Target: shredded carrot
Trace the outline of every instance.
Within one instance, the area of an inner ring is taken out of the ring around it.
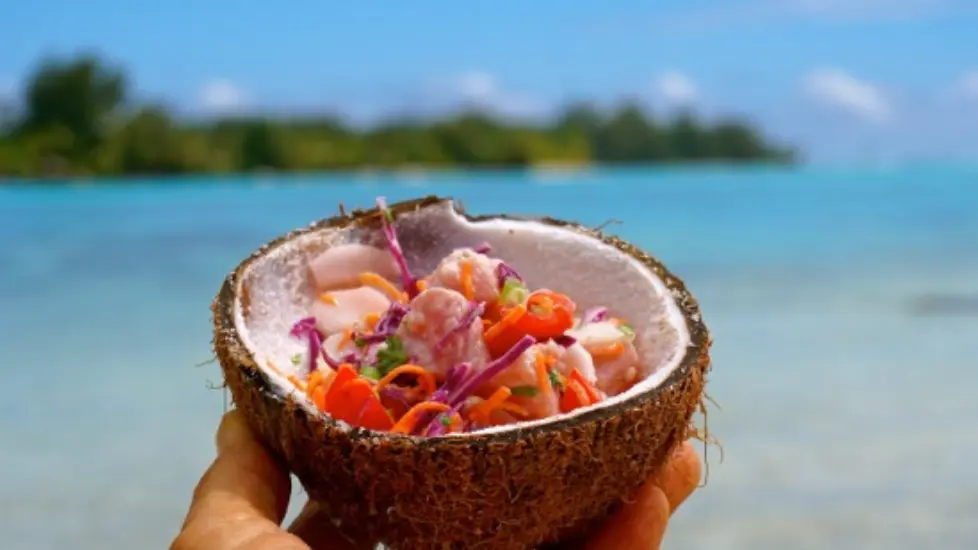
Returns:
[[[526,313],[526,308],[522,305],[518,305],[509,310],[501,320],[490,327],[484,334],[484,339],[487,343],[499,337],[506,329],[515,325]]]
[[[484,402],[490,409],[498,407],[502,403],[506,401],[512,394],[510,387],[502,386],[492,393],[489,399]]]
[[[534,365],[537,378],[537,386],[541,393],[549,399],[553,396],[553,392],[548,373],[548,369],[550,361],[547,355],[538,351],[536,351]]]
[[[330,369],[327,374],[323,375],[322,381],[317,384],[324,386],[324,388],[328,389],[337,375],[337,371]]]
[[[318,409],[325,412],[326,408],[326,388],[322,385],[317,385],[313,390],[311,396],[313,402]]]
[[[479,423],[487,425],[503,425],[509,423],[511,419],[504,417],[500,417],[494,413],[501,412],[507,413],[510,415],[518,417],[518,419],[526,419],[530,417],[530,413],[526,408],[519,406],[512,402],[507,401],[502,403],[497,407],[489,411],[486,415],[484,421]]]
[[[572,381],[576,381],[579,386],[586,392],[588,398],[591,403],[597,403],[602,399],[596,388],[588,381],[584,377],[577,368],[574,368],[571,373],[570,377]]]
[[[311,373],[307,381],[307,385],[306,390],[308,396],[313,397],[315,389],[319,386],[323,384],[324,380],[324,376],[320,370],[317,370]]]
[[[491,413],[509,398],[512,394],[511,389],[505,386],[501,386],[491,394],[489,398],[475,405],[470,413],[470,417],[481,422],[486,424],[490,423]]]
[[[616,342],[605,346],[591,349],[591,354],[593,358],[614,358],[625,352],[625,346],[620,342]]]
[[[418,279],[415,284],[417,289],[419,293],[424,291],[428,289],[428,285],[426,281],[422,279]]]
[[[332,294],[327,292],[322,292],[318,297],[319,301],[326,304],[336,306],[337,302],[335,298]]]
[[[277,374],[281,376],[285,376],[284,375],[281,370],[277,367],[275,363],[270,360],[266,360],[266,364],[268,368],[269,368]]]
[[[380,315],[376,313],[368,313],[364,318],[364,324],[368,327],[374,327],[378,322],[380,318]]]
[[[353,342],[353,330],[349,328],[345,329],[339,342],[336,349],[340,350]]]
[[[488,319],[482,319],[483,329],[484,331],[492,326],[492,321]]]
[[[502,402],[496,409],[513,414],[522,417],[528,417],[529,413],[527,409],[512,402]]]
[[[451,423],[448,430],[450,433],[454,433],[461,432],[463,428],[463,421],[460,415],[457,412],[452,415],[451,419]]]
[[[460,273],[459,277],[463,295],[469,300],[474,300],[473,268],[472,260],[466,260],[461,262],[460,269]]]
[[[364,272],[359,274],[359,279],[362,284],[374,287],[388,295],[391,300],[399,302],[406,302],[407,299],[404,293],[399,290],[391,282],[379,275],[373,272]]]
[[[266,360],[267,367],[280,376],[284,377],[301,391],[305,391],[305,386],[295,376],[291,375],[287,375],[277,367],[275,363],[270,360]]]
[[[306,391],[306,387],[298,378],[293,375],[289,375],[287,378],[295,387],[301,391]]]
[[[436,389],[437,383],[435,378],[431,372],[418,365],[410,364],[405,364],[395,368],[377,382],[375,390],[378,391],[389,384],[400,375],[405,374],[415,374],[420,385],[425,394],[432,394]]]
[[[408,434],[413,430],[417,423],[421,414],[425,412],[445,412],[451,409],[447,404],[431,401],[426,401],[417,404],[413,407],[402,417],[397,422],[391,429],[391,433],[404,434]]]

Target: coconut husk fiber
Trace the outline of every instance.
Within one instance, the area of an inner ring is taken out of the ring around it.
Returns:
[[[367,535],[393,549],[457,549],[482,548],[522,550],[578,536],[635,493],[642,483],[659,469],[670,452],[689,436],[692,416],[703,401],[711,341],[697,303],[684,284],[652,255],[621,239],[571,222],[547,218],[530,220],[506,215],[469,216],[448,198],[426,197],[391,205],[390,210],[398,220],[431,209],[448,209],[466,223],[507,220],[535,223],[607,247],[636,262],[662,283],[663,296],[672,300],[684,323],[688,338],[684,347],[677,350],[674,365],[654,383],[595,406],[542,422],[456,437],[421,438],[354,429],[339,423],[288,393],[267,367],[248,326],[277,316],[256,277],[261,269],[269,277],[302,261],[286,262],[286,255],[310,257],[342,237],[369,241],[377,236],[381,213],[376,209],[348,211],[279,237],[253,253],[227,276],[213,304],[214,348],[234,402],[266,445],[297,476],[310,498],[320,502],[331,517],[347,532]],[[424,235],[412,239],[409,222],[398,230],[410,258],[410,248],[452,246],[451,239]],[[301,294],[303,282],[279,290]],[[650,335],[661,320],[647,323]],[[287,328],[283,323],[281,337],[287,340]],[[509,261],[502,249],[498,256]]]

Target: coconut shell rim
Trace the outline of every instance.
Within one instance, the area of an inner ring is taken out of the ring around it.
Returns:
[[[616,416],[618,411],[646,404],[696,372],[704,373],[710,366],[701,364],[711,345],[710,333],[701,316],[699,305],[682,280],[671,272],[661,261],[642,249],[621,238],[575,222],[546,216],[533,217],[508,214],[467,214],[459,200],[449,197],[429,195],[387,205],[394,216],[451,201],[456,213],[471,222],[499,219],[540,223],[573,231],[598,240],[634,258],[655,274],[669,291],[685,322],[690,337],[681,361],[661,383],[615,404],[598,407],[541,424],[485,433],[473,432],[461,437],[426,437],[377,431],[356,427],[345,427],[329,415],[319,414],[314,417],[328,426],[345,430],[352,442],[383,439],[412,439],[418,447],[484,446],[514,443],[526,437],[562,431],[593,421],[599,421]],[[223,347],[234,364],[222,365],[222,369],[237,368],[263,397],[291,406],[295,412],[307,417],[314,415],[291,404],[294,400],[277,392],[265,369],[260,367],[252,352],[242,340],[235,321],[234,306],[240,277],[253,263],[289,241],[320,230],[347,226],[380,227],[383,214],[375,207],[368,209],[352,209],[292,230],[265,243],[242,260],[225,278],[211,306],[215,331],[213,344],[218,357],[225,357],[219,350]]]

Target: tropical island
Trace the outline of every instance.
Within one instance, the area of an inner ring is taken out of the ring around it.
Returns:
[[[402,117],[368,127],[356,127],[333,113],[308,113],[301,116],[242,115],[207,119],[178,117],[161,104],[142,104],[131,97],[131,82],[126,72],[93,55],[83,54],[67,58],[49,58],[39,62],[25,83],[21,96],[0,107],[0,177],[30,178],[47,177],[242,173],[256,171],[323,171],[418,168],[512,168],[555,165],[688,163],[693,162],[794,162],[794,150],[769,143],[752,125],[734,118],[706,123],[687,110],[664,120],[653,116],[637,102],[625,101],[606,113],[587,103],[571,104],[552,120],[539,122],[505,119],[486,111],[466,109],[431,120]]]

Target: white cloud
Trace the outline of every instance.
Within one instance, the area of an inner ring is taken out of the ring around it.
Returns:
[[[498,89],[496,81],[494,77],[487,73],[479,71],[474,71],[461,75],[455,83],[457,90],[463,98],[472,101],[484,101],[491,100],[494,96],[498,95]]]
[[[237,110],[244,106],[247,102],[246,94],[238,87],[226,80],[218,79],[207,83],[202,89],[199,95],[199,99],[201,106],[208,110],[218,112],[225,112]]]
[[[689,103],[695,100],[698,96],[698,91],[696,85],[690,78],[683,74],[678,72],[669,72],[659,76],[656,82],[656,88],[659,94],[668,101],[672,103],[681,104]]]
[[[463,73],[457,77],[431,82],[427,88],[428,95],[440,98],[440,102],[452,104],[460,102],[464,104],[494,111],[504,115],[521,117],[539,115],[542,109],[540,105],[525,95],[505,89],[494,75],[481,70],[472,70]]]
[[[892,107],[889,101],[878,87],[868,82],[863,81],[837,68],[823,68],[811,72],[804,80],[804,87],[807,94],[813,99],[819,102],[845,111],[860,118],[874,122],[884,122],[892,116]]]

